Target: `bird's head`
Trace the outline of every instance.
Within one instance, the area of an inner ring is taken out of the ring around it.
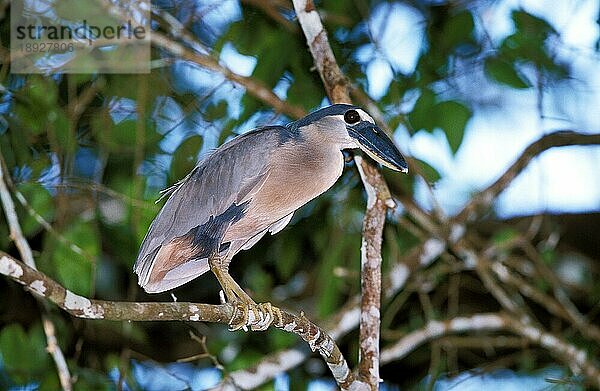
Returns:
[[[375,123],[372,117],[359,107],[346,104],[336,104],[318,110],[295,122],[294,125],[304,132],[318,133],[324,142],[333,142],[339,144],[341,149],[352,148],[359,148],[376,161],[395,171],[408,172],[408,166],[404,158],[394,143]]]

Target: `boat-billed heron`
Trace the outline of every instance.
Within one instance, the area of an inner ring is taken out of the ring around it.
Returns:
[[[233,138],[201,160],[186,177],[166,191],[169,197],[162,209],[152,223],[143,241],[134,269],[139,278],[139,284],[149,293],[163,292],[177,287],[211,270],[218,280],[228,301],[248,311],[270,312],[270,303],[256,304],[233,279],[228,272],[229,264],[236,253],[250,248],[268,232],[273,235],[282,230],[290,221],[295,211],[330,188],[341,175],[344,165],[342,150],[359,148],[379,163],[396,171],[407,172],[407,165],[402,155],[389,137],[375,125],[373,118],[360,108],[345,104],[336,104],[316,111],[301,119],[283,126],[266,126]],[[234,330],[246,325],[230,325]]]

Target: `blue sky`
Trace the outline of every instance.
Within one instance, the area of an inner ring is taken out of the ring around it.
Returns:
[[[528,144],[545,134],[557,130],[568,129],[592,133],[600,133],[600,72],[600,58],[593,48],[599,37],[597,19],[599,6],[599,1],[505,0],[481,10],[477,28],[486,30],[493,42],[498,43],[513,31],[510,15],[511,10],[520,8],[546,19],[559,31],[563,49],[559,50],[559,58],[566,58],[572,65],[573,80],[549,89],[544,98],[544,120],[538,115],[536,90],[532,89],[524,91],[490,85],[481,95],[501,102],[497,110],[475,109],[462,145],[457,154],[453,157],[442,132],[419,132],[412,137],[401,127],[397,130],[396,139],[406,152],[430,163],[443,174],[443,179],[433,187],[436,199],[449,214],[457,210],[469,199],[473,192],[491,183],[508,167]],[[499,198],[497,208],[500,215],[508,216],[542,212],[576,212],[600,210],[600,147],[569,147],[547,151],[532,163]],[[383,6],[373,13],[371,24],[376,32],[385,13],[390,12],[387,31],[381,35],[382,55],[387,61],[376,58],[368,65],[369,93],[375,99],[385,93],[391,77],[388,63],[403,71],[409,71],[414,68],[421,44],[423,26],[420,16],[406,6],[397,4],[392,6]],[[422,185],[419,194],[422,202],[428,205],[428,194]],[[458,82],[465,84],[472,82],[469,75]]]

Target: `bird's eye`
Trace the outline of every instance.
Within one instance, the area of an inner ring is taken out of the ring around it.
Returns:
[[[350,124],[354,124],[360,121],[360,117],[359,113],[355,110],[348,110],[344,115],[344,119],[346,123]]]

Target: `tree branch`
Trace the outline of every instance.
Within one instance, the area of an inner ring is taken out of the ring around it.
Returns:
[[[294,8],[299,22],[306,38],[308,46],[329,97],[333,103],[351,103],[349,92],[349,85],[346,78],[342,73],[338,65],[328,40],[327,33],[323,26],[319,15],[312,0],[293,0]]]
[[[589,323],[581,313],[574,307],[571,311],[563,304],[553,297],[539,290],[523,278],[512,272],[504,265],[500,262],[494,262],[489,264],[490,268],[498,278],[502,282],[511,286],[519,291],[524,296],[536,302],[540,305],[546,308],[548,312],[571,323],[582,335],[588,338],[593,339],[597,342],[600,342],[600,329],[595,325]]]
[[[503,329],[506,325],[503,317],[497,314],[491,313],[485,314],[478,314],[467,317],[458,317],[445,321],[431,320],[422,328],[409,333],[387,348],[383,349],[381,356],[381,362],[385,364],[405,357],[421,345],[426,342],[446,335],[458,333],[480,331],[494,331]]]
[[[507,188],[511,181],[518,176],[534,157],[547,150],[555,147],[579,145],[600,145],[600,134],[588,134],[567,130],[561,130],[543,136],[528,146],[511,166],[492,184],[472,197],[470,202],[461,210],[455,218],[456,221],[460,221],[473,220],[479,211],[488,209],[494,200],[503,190]]]
[[[394,296],[404,288],[411,274],[422,268],[427,267],[443,253],[446,247],[445,242],[434,237],[420,243],[403,258],[402,262],[395,263],[388,272],[383,280],[383,297],[388,299]],[[291,369],[305,361],[308,356],[304,350],[297,348],[289,348],[269,355],[263,358],[252,367],[236,371],[230,373],[230,377],[236,379],[243,378],[246,383],[252,385],[248,388],[260,386],[270,380],[276,375]],[[360,305],[361,297],[356,296],[349,299],[343,308],[330,318],[326,330],[331,337],[337,340],[356,328],[359,324],[361,310]]]
[[[100,319],[118,321],[177,321],[208,322],[230,324],[245,321],[243,312],[228,304],[214,305],[199,303],[174,302],[170,303],[142,302],[119,302],[90,299],[71,292],[44,274],[5,253],[0,250],[0,273],[14,280],[39,297],[45,298],[75,317],[86,319]],[[308,344],[312,351],[318,351],[329,367],[336,381],[342,389],[346,389],[354,382],[354,378],[344,358],[334,340],[323,330],[310,321],[302,314],[298,316],[281,310],[281,318],[272,324],[278,328],[298,335]],[[249,325],[261,323],[262,319],[253,319],[252,313],[247,321]]]
[[[478,314],[467,317],[458,317],[444,321],[431,320],[424,327],[406,335],[391,346],[383,350],[381,356],[382,363],[386,363],[403,358],[427,341],[451,334],[478,331],[509,331],[525,338],[530,342],[546,349],[569,365],[575,373],[583,372],[593,383],[596,387],[600,387],[600,370],[588,356],[586,352],[565,341],[559,337],[532,325],[528,325],[505,313],[489,313],[485,314]]]
[[[276,4],[275,4],[269,0],[242,0],[242,3],[248,4],[252,6],[260,9],[269,17],[282,26],[287,30],[292,33],[297,33],[298,29],[297,25],[293,23],[284,17],[279,11]]]
[[[18,218],[12,198],[4,180],[4,164],[3,157],[0,152],[0,198],[10,230],[10,238],[15,244],[25,263],[30,267],[35,268],[35,261],[30,247],[22,232],[18,219]]]
[[[10,235],[20,253],[28,267],[35,269],[36,267],[32,252],[30,247],[22,232],[13,201],[4,179],[4,159],[0,150],[0,198],[10,230]],[[64,391],[68,391],[72,390],[72,381],[69,369],[63,354],[56,340],[54,325],[44,312],[41,316],[47,343],[47,351],[51,356],[55,364],[61,386]]]
[[[363,236],[361,250],[361,286],[362,290],[360,328],[360,347],[359,378],[370,386],[372,390],[378,389],[379,381],[379,339],[380,317],[381,277],[381,240],[387,207],[393,208],[395,205],[388,188],[379,171],[367,160],[357,159],[357,164],[362,181],[368,195],[367,208],[363,222]],[[323,26],[319,15],[312,0],[293,0],[294,7],[299,22],[306,38],[307,43],[330,100],[334,103],[351,103],[349,84],[345,76],[341,72],[329,43],[327,33]]]
[[[403,289],[409,276],[418,270],[429,265],[446,250],[447,245],[460,241],[466,232],[461,217],[468,210],[475,210],[483,198],[480,194],[480,201],[473,201],[458,215],[456,223],[446,225],[449,227],[440,227],[438,222],[428,218],[426,226],[428,232],[434,232],[429,239],[422,242],[403,258],[403,262],[398,262],[393,265],[384,279],[384,297],[392,297]],[[537,154],[555,146],[584,145],[592,145],[599,144],[598,135],[592,135],[573,132],[567,132],[564,139],[561,132],[556,132],[548,135],[528,146],[523,153],[517,160],[501,177],[514,179],[527,165]],[[306,359],[306,355],[300,350],[294,349],[287,349],[266,357],[253,367],[243,371],[247,379],[253,378],[257,386],[273,378],[259,376],[268,372],[262,368],[267,368],[274,374],[288,370],[298,365]],[[358,298],[352,298],[348,305],[334,316],[335,319],[348,319],[340,333],[333,328],[328,329],[334,338],[344,335],[358,325],[359,319],[356,306],[351,305],[352,301],[358,302]],[[492,199],[504,189],[493,184],[488,189]],[[292,361],[279,360],[279,357],[292,357],[293,350],[297,353],[296,359]],[[596,338],[594,326],[587,331],[592,338]],[[436,235],[448,232],[448,238],[441,238]],[[572,140],[576,144],[569,144],[568,139]],[[472,260],[475,254],[471,251],[470,255]],[[545,147],[540,149],[541,143],[545,143]],[[502,182],[507,184],[506,179]]]
[[[189,61],[207,69],[220,73],[227,79],[243,87],[252,95],[264,103],[272,107],[276,111],[288,115],[293,118],[298,118],[302,117],[307,113],[301,107],[292,105],[282,100],[261,82],[251,77],[239,75],[220,63],[211,56],[199,53],[157,32],[152,32],[152,41],[154,45],[161,48],[179,58]]]
[[[270,89],[261,82],[253,78],[237,74],[218,62],[218,60],[210,55],[210,50],[203,45],[193,34],[187,32],[184,26],[172,15],[158,8],[153,8],[152,12],[160,23],[166,24],[165,29],[173,38],[167,36],[157,31],[152,31],[151,40],[154,46],[162,49],[176,57],[196,64],[203,68],[218,72],[227,79],[245,88],[247,92],[259,100],[272,107],[276,111],[297,119],[307,114],[303,108],[288,103],[282,100]],[[102,3],[108,12],[117,17],[122,17],[123,9],[106,0]]]
[[[383,200],[378,197],[376,191],[371,187],[369,182],[365,180],[364,184],[367,191],[367,208],[363,224],[361,251],[361,313],[359,334],[360,348],[359,377],[364,380],[374,389],[378,389],[379,377],[379,348],[381,316],[380,312],[381,304],[381,289],[382,285],[381,266],[382,260],[381,253],[382,237],[387,208]],[[370,165],[363,165],[362,157],[356,156],[355,159],[362,178],[368,178],[376,173],[377,169]]]

